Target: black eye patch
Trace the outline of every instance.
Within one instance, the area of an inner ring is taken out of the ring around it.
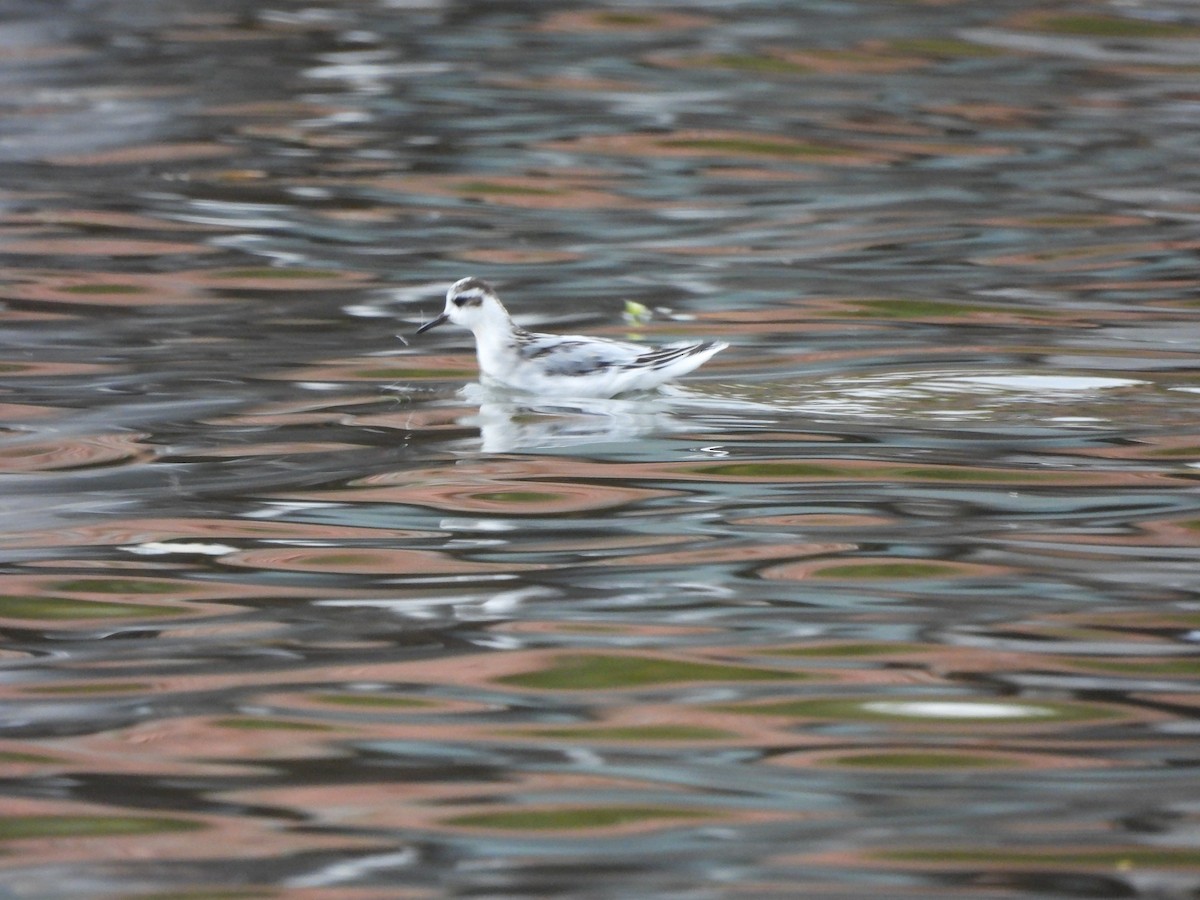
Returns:
[[[452,302],[458,307],[471,306],[479,306],[482,301],[482,297],[475,295],[470,296],[462,295],[454,297]]]

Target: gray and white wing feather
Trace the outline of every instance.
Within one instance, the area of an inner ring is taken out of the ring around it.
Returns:
[[[652,369],[662,369],[689,357],[704,352],[719,342],[705,341],[707,342],[680,342],[647,349],[625,366],[630,368],[637,367]]]
[[[645,348],[635,345],[595,338],[541,334],[526,332],[517,336],[517,350],[520,357],[528,361],[536,361],[539,367],[546,375],[579,376],[634,364]]]

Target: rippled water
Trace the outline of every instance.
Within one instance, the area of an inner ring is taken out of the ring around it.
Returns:
[[[392,0],[12,3],[0,7],[0,266],[0,555],[0,869],[4,896],[589,897],[1193,897],[1200,889],[1200,692],[1200,438],[1196,259],[1200,243],[1200,18],[1193,3],[853,2],[577,6]],[[733,345],[693,376],[654,395],[598,401],[529,397],[480,387],[467,333],[411,334],[464,274],[490,278],[525,325],[651,340],[721,336]],[[647,322],[623,318],[626,300],[655,311]]]

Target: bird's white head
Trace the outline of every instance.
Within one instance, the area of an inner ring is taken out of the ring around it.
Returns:
[[[474,332],[493,329],[506,333],[511,326],[510,317],[494,290],[486,281],[473,277],[467,277],[456,282],[448,289],[444,313],[417,329],[418,334],[448,322],[467,328]]]

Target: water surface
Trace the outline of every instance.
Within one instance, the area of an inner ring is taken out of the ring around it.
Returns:
[[[1192,897],[1200,887],[1196,779],[1200,521],[1196,287],[1200,22],[1190,4],[755,3],[612,6],[414,2],[80,2],[55,11],[30,0],[3,9],[0,342],[0,594],[0,835],[5,896],[592,897]],[[652,340],[723,337],[733,345],[685,382],[651,395],[596,401],[521,396],[479,386],[468,334],[448,329],[411,339],[454,279],[488,277],[526,326]],[[653,312],[630,320],[626,300]]]

